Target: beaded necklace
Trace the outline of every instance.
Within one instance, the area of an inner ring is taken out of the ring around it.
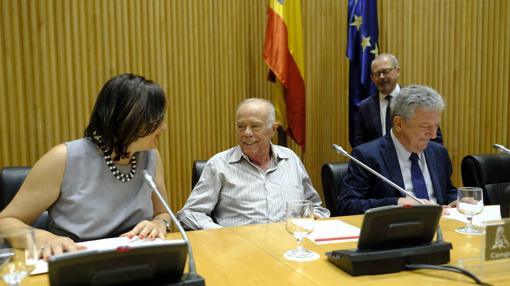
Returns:
[[[133,179],[136,172],[136,166],[137,168],[136,161],[136,154],[134,154],[131,158],[130,160],[131,168],[130,172],[128,174],[124,174],[120,172],[113,162],[110,155],[104,155],[104,158],[107,164],[107,165],[114,176],[120,181],[124,182],[128,182],[132,179]]]
[[[107,154],[111,154],[110,150],[104,146],[100,136],[94,136],[90,139],[92,139],[101,153],[102,153],[107,165],[114,176],[120,181],[124,182],[128,182],[133,179],[136,172],[136,153],[132,156],[130,160],[131,168],[130,172],[128,174],[124,174],[119,171],[117,167],[113,162],[111,155],[104,155]]]

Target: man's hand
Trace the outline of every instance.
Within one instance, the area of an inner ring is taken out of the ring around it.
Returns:
[[[458,201],[459,200],[456,200],[454,201],[449,204],[448,203],[448,207],[452,207],[453,208],[457,207]]]
[[[408,197],[404,197],[406,198],[399,198],[397,204],[401,206],[408,205],[420,205],[420,203],[419,203],[413,199]],[[435,204],[431,201],[424,199],[419,199],[426,205],[433,205]]]

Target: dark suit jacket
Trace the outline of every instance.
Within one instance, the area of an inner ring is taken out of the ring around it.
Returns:
[[[354,129],[354,135],[351,144],[353,148],[359,145],[370,141],[382,136],[382,128],[380,116],[380,106],[379,95],[376,93],[363,100],[360,104],[357,119],[357,125]],[[437,137],[433,141],[438,143],[443,144],[442,133],[439,127],[437,133]]]
[[[342,184],[342,191],[339,196],[339,213],[342,215],[363,214],[367,209],[388,205],[393,205],[397,204],[398,198],[403,197],[397,190],[351,160],[349,164],[347,173],[344,177]],[[357,147],[351,152],[353,156],[387,178],[403,188],[405,188],[400,168],[396,151],[390,134]],[[455,200],[457,196],[457,192],[450,179],[452,172],[452,167],[448,152],[445,147],[440,144],[434,142],[430,142],[424,151],[434,191],[435,196],[439,205],[445,205]]]

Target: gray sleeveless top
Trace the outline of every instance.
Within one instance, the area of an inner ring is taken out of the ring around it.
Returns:
[[[96,239],[117,236],[129,230],[139,222],[145,219],[151,220],[153,213],[153,206],[151,198],[151,192],[143,177],[143,170],[147,170],[153,177],[155,173],[156,155],[154,150],[145,151],[137,153],[137,168],[134,178],[128,182],[119,181],[109,169],[104,158],[97,150],[95,144],[88,139],[84,138],[65,143],[67,150],[67,159],[59,196],[57,200],[49,209],[50,222],[49,229],[52,233],[69,237],[76,241]],[[123,173],[129,173],[131,165],[116,167]]]

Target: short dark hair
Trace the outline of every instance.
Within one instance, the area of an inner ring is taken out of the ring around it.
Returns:
[[[89,123],[84,133],[85,137],[91,138],[102,151],[107,155],[115,152],[114,160],[117,161],[123,158],[128,158],[132,155],[127,150],[128,146],[139,138],[149,135],[159,127],[164,118],[166,110],[166,97],[164,92],[159,85],[141,76],[126,73],[118,75],[108,80],[102,88],[96,100],[90,119]]]

